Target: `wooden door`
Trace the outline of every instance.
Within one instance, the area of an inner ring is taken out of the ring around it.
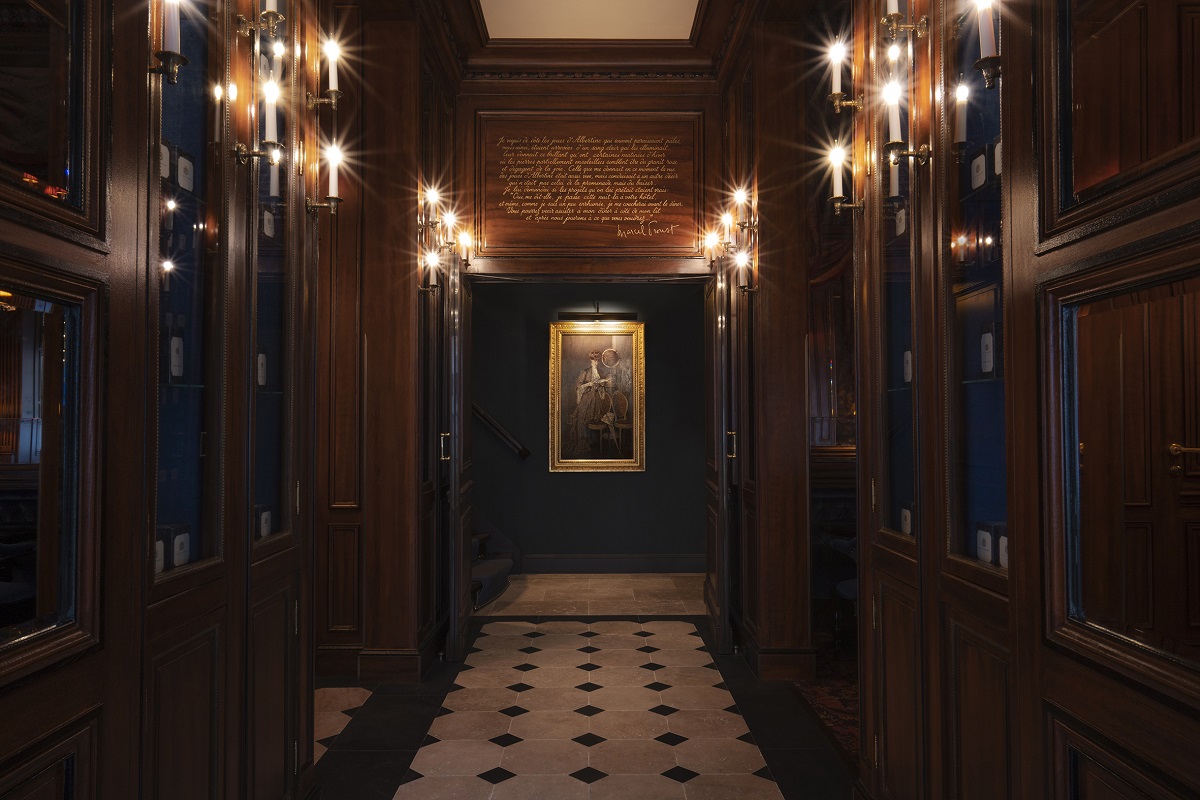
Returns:
[[[706,505],[706,565],[704,595],[710,626],[719,652],[728,653],[732,648],[730,617],[730,530],[729,507],[731,463],[736,453],[727,449],[729,440],[728,411],[728,282],[723,275],[709,281],[705,288],[705,301],[706,463],[705,491]]]
[[[446,655],[447,660],[458,661],[465,656],[467,627],[473,610],[470,572],[473,511],[471,496],[473,485],[471,450],[471,388],[470,381],[472,290],[470,282],[463,280],[463,272],[459,259],[451,255],[446,272],[447,308],[444,331],[447,338],[445,427],[441,430],[440,457],[447,470],[446,518],[449,562],[448,588],[450,597]]]

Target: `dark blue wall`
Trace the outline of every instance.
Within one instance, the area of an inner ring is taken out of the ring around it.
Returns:
[[[704,412],[703,289],[700,285],[524,284],[480,283],[474,291],[472,380],[475,401],[533,452],[523,461],[478,420],[474,421],[473,439],[476,510],[516,543],[526,556],[525,571],[702,571],[704,547]],[[560,311],[594,311],[593,301],[600,301],[601,311],[636,311],[645,326],[646,390],[646,468],[644,472],[602,473],[550,473],[548,467],[548,388],[549,328]],[[538,559],[546,555],[591,556],[633,555],[641,558]],[[668,559],[646,560],[647,555],[674,556]]]

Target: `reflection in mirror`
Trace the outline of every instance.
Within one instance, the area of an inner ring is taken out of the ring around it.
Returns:
[[[1067,377],[1074,394],[1075,435],[1067,434],[1067,456],[1073,459],[1079,494],[1075,523],[1069,526],[1068,552],[1075,556],[1070,576],[1072,617],[1200,665],[1200,276],[1089,303],[1067,312],[1075,318],[1074,376]]]
[[[1200,4],[1172,0],[1062,0],[1069,17],[1067,27],[1071,49],[1062,56],[1062,68],[1069,71],[1069,98],[1063,112],[1069,115],[1071,155],[1068,166],[1073,174],[1065,187],[1076,203],[1099,190],[1100,185],[1165,155],[1200,135],[1200,101],[1197,96],[1195,71],[1200,62]]]
[[[14,291],[0,290],[0,646],[69,621],[74,617],[75,504],[76,400],[79,309],[54,303]]]
[[[81,137],[78,90],[83,62],[77,23],[77,5],[68,0],[0,0],[0,179],[76,207],[82,204],[79,188]]]

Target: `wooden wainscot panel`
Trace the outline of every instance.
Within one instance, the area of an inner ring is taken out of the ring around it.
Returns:
[[[250,660],[247,691],[248,751],[251,798],[277,798],[286,796],[292,771],[294,733],[293,700],[296,688],[294,659],[295,589],[292,579],[272,585],[253,601],[250,612],[248,654]]]
[[[222,665],[227,639],[224,608],[148,644],[145,741],[150,752],[145,754],[146,773],[145,786],[150,796],[175,800],[205,800],[222,796],[221,770],[222,750],[218,746],[219,734],[223,727],[221,705],[224,694]]]
[[[952,610],[948,613],[949,683],[953,694],[948,712],[950,718],[949,743],[954,756],[946,762],[955,773],[949,783],[955,797],[1003,800],[1010,797],[1009,776],[1009,749],[1008,654],[995,637],[980,630],[983,626],[960,612]]]
[[[699,256],[702,202],[701,116],[697,113],[658,113],[532,114],[480,112],[477,123],[478,256],[548,255],[636,256]]]
[[[915,798],[921,796],[922,729],[921,720],[923,709],[921,694],[920,624],[917,600],[914,589],[880,572],[874,594],[877,599],[879,623],[877,633],[879,662],[886,667],[880,670],[881,713],[878,756],[884,798]]]
[[[359,631],[361,623],[360,559],[360,526],[355,525],[330,526],[328,534],[327,587],[327,608],[328,630],[333,631]]]
[[[1135,761],[1122,757],[1117,749],[1110,746],[1086,727],[1056,710],[1050,710],[1048,717],[1053,766],[1053,797],[1059,800],[1173,800],[1194,796],[1189,790],[1172,788],[1173,781],[1139,766]],[[1178,746],[1185,748],[1192,743],[1178,742]]]
[[[96,774],[96,723],[93,719],[71,728],[65,736],[57,737],[55,741],[32,754],[19,757],[7,768],[0,769],[0,800],[80,800],[97,797]]]

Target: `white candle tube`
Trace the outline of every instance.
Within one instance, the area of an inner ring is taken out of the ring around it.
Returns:
[[[978,0],[978,25],[981,59],[997,56],[996,40],[991,0]]]
[[[899,171],[900,167],[899,163],[892,163],[889,169],[889,197],[896,197],[900,195],[899,182]]]
[[[276,102],[268,97],[264,104],[264,136],[263,141],[270,142],[278,142]]]
[[[967,95],[961,91],[957,95],[955,107],[955,137],[954,141],[957,143],[965,143],[967,139],[968,103]]]
[[[338,197],[338,164],[336,160],[330,160],[329,169],[329,173],[328,196],[333,197]]]
[[[272,197],[280,197],[280,167],[278,163],[272,163],[270,167],[269,178],[269,195]]]
[[[181,52],[180,35],[180,23],[179,0],[165,0],[164,7],[163,42],[163,50],[171,52]]]
[[[340,49],[336,43],[332,40],[328,40],[325,44],[323,49],[326,56],[328,75],[328,90],[333,91],[338,91],[338,79],[337,62],[340,55]]]
[[[901,141],[900,114],[899,103],[889,104],[889,141],[894,142]]]
[[[278,12],[278,0],[266,0],[265,10],[269,12]]]
[[[833,166],[833,197],[844,197],[843,186],[843,174],[842,176],[843,167],[841,163],[835,163]]]
[[[832,64],[832,94],[840,94],[842,91],[841,84],[842,74],[841,76],[842,66],[840,61],[834,61]]]
[[[887,0],[886,5],[886,13],[890,15],[898,13],[898,0]]]

